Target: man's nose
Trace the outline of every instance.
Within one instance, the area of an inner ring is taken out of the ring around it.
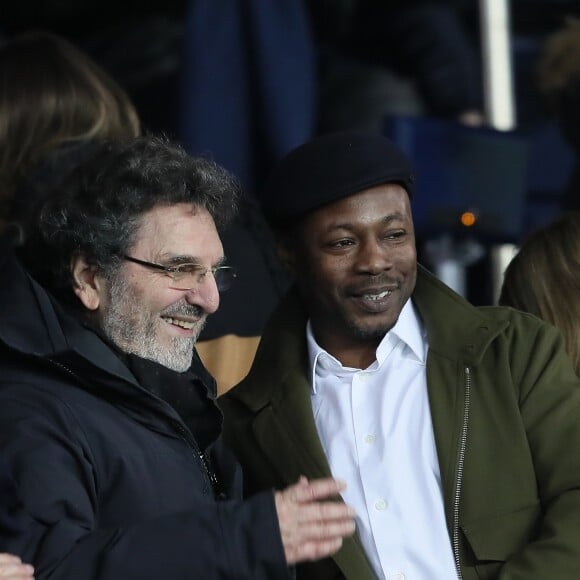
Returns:
[[[384,243],[380,240],[374,239],[370,239],[361,244],[359,251],[357,255],[356,266],[359,271],[376,274],[392,267],[392,258],[391,253]]]
[[[215,279],[213,275],[207,275],[202,277],[198,284],[193,288],[186,291],[185,297],[187,302],[198,306],[202,308],[206,314],[212,314],[218,309],[220,300],[219,293]]]

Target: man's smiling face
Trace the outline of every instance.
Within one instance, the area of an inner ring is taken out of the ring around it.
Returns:
[[[417,269],[414,232],[409,197],[404,188],[397,184],[385,184],[361,192],[312,212],[297,229],[297,239],[287,246],[290,250],[287,259],[296,276],[299,288],[307,306],[315,335],[320,345],[334,355],[365,344],[374,349],[383,337],[395,324],[401,311],[414,289]]]
[[[178,372],[183,372],[190,367],[195,342],[208,316],[219,307],[219,294],[213,275],[205,275],[192,289],[180,290],[172,287],[172,278],[161,271],[150,270],[127,260],[113,277],[102,281],[103,288],[97,313],[100,326],[107,336],[122,350],[159,363]],[[168,266],[184,263],[194,263],[204,268],[213,268],[223,262],[223,248],[213,220],[207,210],[186,204],[158,206],[143,216],[136,240],[128,255],[146,261]]]

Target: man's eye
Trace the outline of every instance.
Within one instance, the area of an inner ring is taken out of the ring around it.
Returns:
[[[341,239],[330,243],[330,246],[335,247],[345,247],[353,244],[353,241],[349,239]]]
[[[199,271],[202,268],[198,265],[194,264],[183,264],[173,268],[173,272],[178,275],[185,275],[194,273]]]

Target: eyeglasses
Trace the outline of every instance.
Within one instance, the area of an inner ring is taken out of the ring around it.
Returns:
[[[212,274],[215,280],[217,288],[220,292],[228,290],[232,285],[237,276],[235,269],[229,266],[219,266],[211,268],[206,268],[194,263],[185,263],[172,266],[164,266],[160,264],[144,261],[124,254],[121,258],[150,269],[162,272],[172,279],[173,282],[172,287],[176,289],[189,290],[200,284],[208,273]]]

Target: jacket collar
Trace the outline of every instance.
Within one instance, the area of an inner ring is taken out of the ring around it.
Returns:
[[[28,274],[7,243],[0,243],[0,342],[13,351],[28,357],[50,361],[65,372],[73,373],[84,390],[95,391],[96,396],[109,399],[136,416],[143,418],[144,407],[150,408],[153,418],[159,411],[175,420],[177,416],[171,408],[159,399],[151,395],[138,382],[127,366],[108,344],[94,332],[87,329],[61,307],[59,303],[39,284]],[[192,369],[207,387],[211,397],[215,399],[215,383],[205,369],[195,352]]]
[[[14,255],[9,242],[4,238],[0,243],[0,319],[0,340],[13,349],[22,353],[43,356],[53,352],[67,348],[67,341],[57,320],[56,314],[47,293],[28,275]]]
[[[72,362],[76,356],[95,365],[125,380],[134,382],[132,375],[113,352],[98,336],[84,328],[70,315],[65,312],[49,293],[28,274],[14,254],[3,245],[0,259],[0,331],[0,341],[13,350],[25,355],[39,357],[46,359]]]
[[[498,320],[489,315],[490,307],[476,307],[456,293],[423,267],[419,266],[416,286],[412,298],[424,323],[431,353],[472,366],[478,365],[491,342],[507,326],[507,322]]]

